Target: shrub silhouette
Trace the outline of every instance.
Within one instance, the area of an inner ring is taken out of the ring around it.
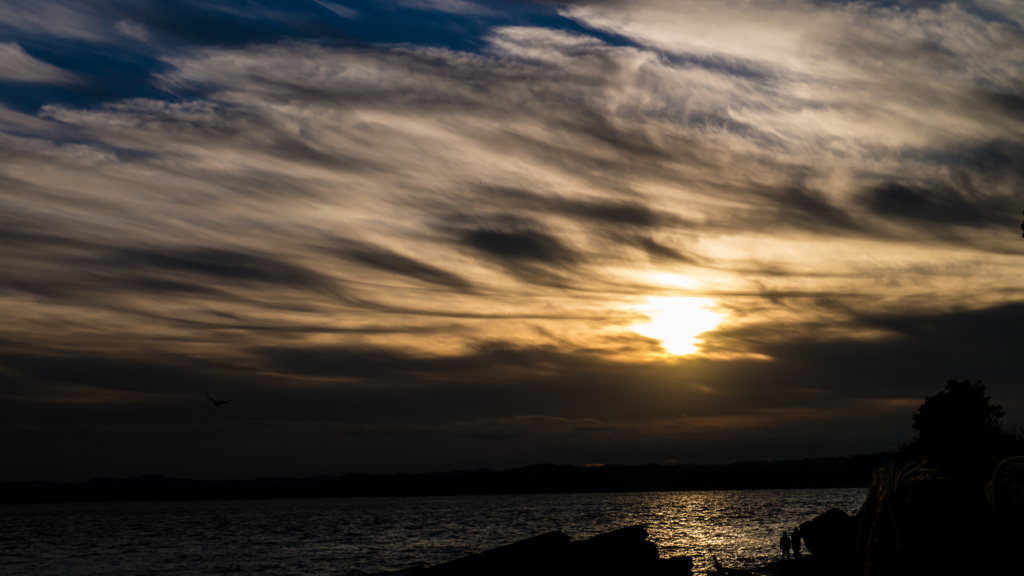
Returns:
[[[988,452],[988,448],[1001,448],[1008,435],[1002,430],[1001,420],[1005,413],[1000,405],[991,405],[990,397],[985,395],[985,388],[980,381],[972,384],[970,380],[958,381],[954,379],[946,382],[945,389],[933,396],[927,397],[913,418],[913,428],[917,433],[905,452],[915,459],[923,457],[940,465],[955,464],[980,452]]]

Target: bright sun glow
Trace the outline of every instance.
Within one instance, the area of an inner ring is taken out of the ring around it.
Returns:
[[[647,305],[637,308],[652,318],[650,322],[634,326],[632,330],[642,335],[659,340],[667,352],[674,355],[687,355],[697,351],[697,336],[715,328],[722,320],[722,316],[710,309],[713,304],[712,300],[704,298],[680,297],[649,297]]]

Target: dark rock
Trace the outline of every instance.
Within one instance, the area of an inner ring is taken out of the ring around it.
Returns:
[[[640,525],[627,527],[577,542],[571,542],[563,532],[553,532],[417,571],[418,576],[468,576],[472,575],[523,576],[564,576],[570,574],[585,574],[589,576],[618,575],[684,576],[692,573],[693,559],[684,556],[668,559],[660,559],[656,546],[649,541],[646,529]]]
[[[680,555],[671,558],[658,560],[661,568],[659,574],[684,575],[691,574],[694,563],[692,557]]]
[[[860,533],[855,562],[857,576],[902,576],[906,574],[981,574],[1006,572],[1002,567],[1020,563],[1006,555],[1006,551],[1017,549],[1017,540],[1006,536],[994,521],[994,516],[985,501],[983,487],[971,481],[949,477],[924,461],[904,465],[879,474],[860,513]]]
[[[570,538],[561,531],[554,531],[438,565],[416,572],[424,576],[474,576],[484,574],[501,575],[555,573],[548,570],[560,570],[567,566],[570,555]]]
[[[806,555],[799,558],[791,559],[776,560],[755,568],[751,573],[755,576],[833,576],[843,572],[837,572],[834,566],[826,561],[813,555]]]
[[[715,556],[712,556],[712,561],[714,569],[714,572],[709,573],[709,575],[718,576],[754,576],[754,572],[746,570],[726,568],[719,562]]]
[[[857,520],[841,510],[832,508],[814,519],[803,523],[799,527],[806,550],[823,560],[842,566],[852,566],[857,540],[858,527]]]
[[[1024,517],[1024,456],[1015,456],[1002,459],[995,469],[986,489],[986,496],[991,509],[999,518],[1017,518]]]
[[[633,525],[571,544],[575,565],[588,568],[615,567],[626,568],[640,564],[648,564],[658,562],[659,556],[656,545],[648,540],[648,533],[642,525]]]
[[[994,551],[991,560],[991,573],[1019,573],[1022,563],[1019,556],[1020,542],[1024,541],[1024,525],[1021,521],[1024,516],[1024,456],[1015,456],[1002,459],[997,465],[985,490],[986,499],[992,518],[986,544]]]

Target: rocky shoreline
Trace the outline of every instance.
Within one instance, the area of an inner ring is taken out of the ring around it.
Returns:
[[[834,508],[798,526],[808,555],[772,562],[749,571],[724,567],[713,556],[714,574],[722,576],[754,575],[769,576],[902,576],[922,574],[1024,574],[1024,557],[1019,548],[1024,539],[1024,432],[1001,428],[1002,407],[991,403],[981,382],[960,381],[948,380],[943,391],[926,399],[913,418],[914,440],[899,448],[889,466],[875,472],[866,500],[854,516]],[[692,557],[661,559],[643,526],[631,526],[575,543],[561,532],[551,533],[416,572],[430,576],[457,576],[473,574],[621,574],[692,574]]]
[[[472,576],[484,574],[501,576],[526,575],[551,576],[573,574],[599,575],[684,576],[693,573],[693,559],[687,555],[661,559],[655,544],[648,540],[648,533],[643,525],[633,525],[578,541],[573,541],[561,531],[551,532],[430,567],[421,567],[398,573],[394,576]],[[726,576],[754,575],[763,576],[805,576],[834,574],[834,566],[826,560],[811,554],[798,558],[771,562],[753,570],[728,569],[715,563],[717,570],[711,573]]]
[[[628,574],[666,576],[692,573],[693,563],[691,557],[660,558],[656,545],[648,540],[648,533],[642,525],[634,525],[574,542],[562,531],[554,531],[431,567],[417,569],[404,573],[419,576],[466,576],[487,575],[498,576],[586,574],[590,575],[615,574]]]
[[[864,504],[854,516],[832,508],[799,526],[807,554],[793,558],[773,561],[751,570],[728,568],[714,560],[715,570],[708,575],[727,576],[879,576],[946,573],[1018,574],[1024,565],[1016,550],[1024,534],[1024,455],[1002,459],[995,468],[988,483],[979,489],[943,476],[923,462],[879,471]],[[558,530],[431,567],[418,568],[395,575],[423,576],[528,575],[549,576],[573,574],[597,575],[682,576],[692,573],[694,562],[688,555],[662,559],[643,525],[633,525],[576,542]],[[965,526],[971,529],[966,537],[960,537]]]

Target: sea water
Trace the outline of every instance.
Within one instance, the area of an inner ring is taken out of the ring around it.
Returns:
[[[268,500],[0,505],[0,568],[8,576],[111,576],[219,574],[330,575],[359,576],[384,573],[439,563],[553,530],[562,530],[575,540],[634,524],[645,524],[662,557],[688,555],[694,558],[696,574],[710,570],[712,554],[729,567],[750,568],[777,557],[780,534],[834,506],[853,514],[866,497],[866,489],[817,489],[421,497],[351,498],[303,500]]]

